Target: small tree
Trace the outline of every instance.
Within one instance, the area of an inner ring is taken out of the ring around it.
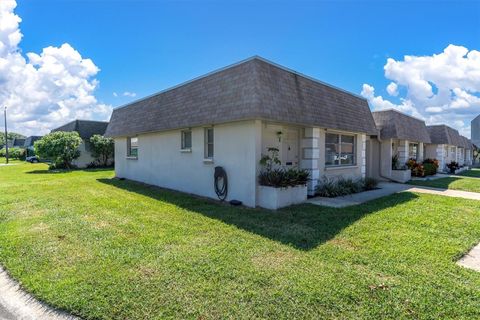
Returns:
[[[93,157],[103,166],[108,166],[109,160],[113,158],[114,152],[114,141],[112,138],[108,138],[101,135],[96,134],[90,138],[91,148]]]
[[[65,168],[69,169],[72,167],[71,162],[80,156],[79,146],[82,142],[82,140],[77,132],[66,132],[58,131],[46,135],[41,139],[35,142],[34,146],[36,154],[42,158],[54,160],[54,166],[57,168]]]
[[[474,144],[473,147],[473,155],[472,153],[473,159],[473,163],[476,164],[474,163],[478,163],[476,162],[480,160],[480,147],[478,147],[478,146]]]

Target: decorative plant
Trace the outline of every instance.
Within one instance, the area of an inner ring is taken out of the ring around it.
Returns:
[[[278,157],[279,150],[276,148],[268,148],[269,155],[262,155],[260,163],[263,167],[258,176],[259,185],[268,186],[279,188],[302,185],[306,185],[309,178],[309,171],[304,169],[290,168],[287,169],[278,167],[282,164]]]
[[[275,165],[281,165],[281,161],[280,161],[278,156],[279,152],[279,148],[270,147],[267,149],[268,153],[267,155],[262,154],[262,156],[260,160],[260,165],[262,165],[268,171],[272,170],[273,169]]]
[[[439,161],[436,159],[432,159],[428,158],[423,161],[424,166],[426,164],[433,164],[438,170],[439,166]]]
[[[336,178],[330,178],[324,177],[322,181],[317,185],[316,190],[316,195],[323,197],[333,197],[342,196],[369,190],[372,190],[376,188],[378,184],[377,180],[372,178],[356,179],[340,177]]]
[[[400,155],[396,154],[392,157],[392,169],[395,170],[399,168],[399,156]]]
[[[454,161],[453,161],[446,165],[450,169],[450,173],[455,173],[455,169],[456,170],[460,167],[458,163]]]

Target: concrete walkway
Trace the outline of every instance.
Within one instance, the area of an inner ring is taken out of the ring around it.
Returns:
[[[339,208],[360,204],[379,198],[400,192],[413,192],[430,194],[476,200],[480,200],[480,193],[462,191],[456,190],[432,188],[420,186],[416,186],[404,184],[388,182],[382,182],[378,184],[379,189],[368,191],[350,195],[333,198],[319,197],[315,197],[308,200],[306,202],[316,205]]]
[[[469,252],[458,261],[457,264],[466,268],[472,269],[480,272],[480,243],[479,243]]]
[[[18,283],[12,279],[2,267],[0,267],[0,320],[15,320],[19,319],[24,320],[78,320],[79,318],[74,317],[63,312],[53,309],[37,300],[29,294],[22,290]]]

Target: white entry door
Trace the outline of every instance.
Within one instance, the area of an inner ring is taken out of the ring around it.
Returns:
[[[282,165],[287,166],[298,166],[299,162],[299,133],[297,129],[289,129],[285,131],[285,135],[282,140]]]

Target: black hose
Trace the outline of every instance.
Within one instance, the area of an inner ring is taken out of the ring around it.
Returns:
[[[214,185],[215,191],[218,197],[222,202],[226,199],[228,191],[228,181],[226,171],[222,168],[224,167],[217,166],[216,168],[215,166],[214,181]],[[220,181],[222,181],[221,186],[220,185]]]

